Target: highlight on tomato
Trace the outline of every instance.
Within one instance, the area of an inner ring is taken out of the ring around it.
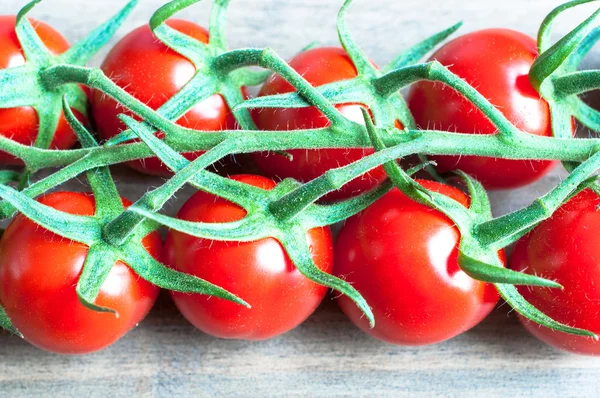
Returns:
[[[444,45],[432,55],[431,60],[436,60],[472,86],[502,112],[509,121],[521,130],[534,135],[550,137],[552,133],[549,105],[532,86],[527,75],[538,54],[536,40],[522,33],[507,29],[484,29],[461,36]],[[482,112],[454,89],[437,82],[420,81],[412,86],[407,98],[410,109],[418,126],[423,129],[434,129],[466,134],[495,134],[497,130]],[[444,173],[455,169],[459,169],[476,178],[487,188],[515,188],[529,184],[541,178],[558,163],[550,160],[511,160],[469,156],[433,156],[439,172]]]
[[[338,149],[292,150],[286,151],[291,157],[278,153],[255,153],[253,158],[263,174],[276,179],[292,178],[305,182],[318,177],[330,169],[345,166],[375,152],[370,148],[346,148]],[[357,77],[357,71],[351,59],[342,48],[330,47],[323,47],[303,51],[289,61],[289,65],[315,87],[343,80],[351,79]],[[301,129],[322,128],[330,125],[329,119],[314,107],[274,109],[255,109],[252,114],[259,130],[273,130],[290,131]],[[347,198],[376,187],[387,177],[382,167],[378,167],[370,172],[351,181],[339,190],[327,195],[325,199],[329,201]],[[274,74],[265,82],[258,95],[263,96],[295,92],[294,87],[281,76]],[[358,123],[364,123],[360,104],[340,104],[335,107],[347,118]]]
[[[157,299],[159,288],[141,278],[123,262],[117,262],[111,270],[95,302],[99,306],[116,310],[119,316],[106,312],[97,312],[82,305],[76,293],[76,287],[89,248],[85,245],[56,235],[19,214],[9,225],[0,241],[0,302],[14,325],[28,342],[47,351],[63,354],[83,354],[97,351],[114,343],[144,319]],[[89,216],[95,214],[95,203],[92,194],[72,192],[55,192],[38,198],[40,203],[70,214]],[[158,260],[162,253],[162,243],[158,232],[152,232],[141,241],[147,251]],[[122,199],[125,206],[132,204],[128,200]]]
[[[490,313],[498,301],[499,295],[493,285],[473,279],[460,269],[457,261],[460,233],[452,221],[442,213],[410,199],[395,188],[369,207],[346,221],[336,242],[334,274],[348,282],[359,291],[371,306],[376,320],[375,328],[370,329],[368,322],[353,302],[344,296],[337,297],[338,302],[343,311],[355,325],[371,336],[386,342],[401,345],[416,346],[438,343],[452,338],[476,326]],[[450,186],[430,181],[419,181],[425,188],[446,195],[464,205],[469,206],[469,198],[462,191]]]
[[[189,82],[196,73],[196,67],[189,59],[169,48],[155,37],[148,24],[134,30],[121,39],[107,55],[101,66],[103,72],[128,93],[155,110],[163,105]],[[176,122],[183,127],[206,131],[216,131],[226,129],[235,129],[237,124],[224,98],[219,94],[215,94],[195,105]],[[110,139],[127,128],[118,118],[118,114],[134,115],[112,98],[95,89],[92,100],[92,109],[99,135],[105,139]],[[208,43],[208,31],[195,23],[178,19],[170,19],[165,23],[170,27],[203,43]],[[157,157],[153,157],[128,163],[133,169],[148,174],[166,176],[173,174]],[[190,161],[200,156],[203,152],[184,154]]]
[[[165,245],[165,262],[175,269],[204,279],[242,298],[251,305],[251,309],[219,298],[171,292],[173,300],[184,317],[197,328],[210,335],[226,339],[265,340],[282,334],[295,328],[313,313],[327,293],[327,288],[308,279],[298,271],[279,242],[272,237],[252,242],[225,242],[198,238],[176,231],[170,230]],[[246,216],[246,210],[224,199],[199,191],[186,202],[178,213],[178,218],[189,221],[218,223],[238,221]],[[310,229],[306,236],[307,242],[312,249],[312,258],[321,271],[331,273],[333,266],[333,241],[329,227]],[[274,189],[275,182],[265,177],[253,175],[238,175],[230,178],[266,190]]]
[[[39,119],[36,109],[30,106],[24,106],[16,108],[6,108],[0,109],[0,135],[7,137],[23,145],[33,145],[38,135],[39,129]],[[25,65],[26,60],[15,31],[16,16],[0,16],[0,69],[14,68]],[[69,49],[69,42],[57,31],[46,23],[28,18],[35,31],[46,48],[54,55],[62,54]],[[50,145],[51,149],[69,149],[77,142],[76,136],[63,115],[61,115]],[[0,165],[23,165],[23,161],[0,150]],[[86,122],[85,116],[75,109],[72,109],[76,117],[82,122]]]
[[[519,291],[527,301],[557,321],[600,334],[600,261],[600,214],[598,210],[600,203],[600,197],[590,189],[586,189],[574,197],[555,212],[551,218],[543,222],[527,235],[518,241],[511,257],[511,268],[516,270],[554,280],[564,286],[563,290],[534,287],[519,287]],[[600,356],[600,343],[592,338],[572,335],[552,330],[519,317],[525,328],[537,338],[554,347],[574,353]]]

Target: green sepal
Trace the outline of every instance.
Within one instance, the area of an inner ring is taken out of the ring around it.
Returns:
[[[56,58],[61,62],[78,65],[85,65],[101,48],[105,46],[125,20],[130,14],[140,0],[130,0],[118,13],[109,20],[94,30],[83,39],[78,42],[68,50]]]
[[[41,0],[33,0],[24,6],[18,13],[16,17],[15,30],[20,45],[27,61],[36,64],[49,64],[53,57],[49,50],[45,46],[26,16]]]
[[[169,268],[165,266],[153,258],[139,243],[136,243],[120,248],[120,258],[142,278],[159,287],[165,289],[178,292],[203,294],[221,298],[244,306],[250,308],[249,304],[237,296],[211,283],[192,275],[182,273]]]
[[[103,243],[99,243],[91,246],[88,251],[81,274],[76,285],[76,292],[80,303],[87,308],[96,312],[106,312],[111,313],[118,317],[118,312],[110,308],[99,306],[94,303],[99,293],[113,266],[118,260],[118,253],[109,246]]]
[[[0,304],[0,328],[1,328],[7,331],[12,334],[16,335],[22,338],[23,337],[21,333],[15,328],[10,320],[3,307]]]
[[[370,307],[362,295],[353,287],[348,282],[320,270],[313,261],[310,250],[306,241],[306,232],[301,228],[296,228],[281,233],[277,238],[285,249],[289,257],[292,261],[297,269],[305,276],[312,281],[335,290],[345,295],[352,300],[368,319],[372,329],[375,325],[375,320],[374,315]]]
[[[460,28],[463,24],[463,22],[458,22],[458,23],[442,31],[437,33],[409,48],[401,53],[382,69],[382,73],[385,74],[393,70],[412,65],[420,61],[423,57]]]
[[[192,236],[205,239],[224,241],[253,242],[270,236],[271,234],[260,221],[260,217],[248,217],[238,221],[226,223],[212,223],[192,222],[179,219],[175,217],[171,217],[150,211],[145,208],[133,205],[128,210],[154,221],[171,229]]]
[[[183,9],[201,0],[173,0],[160,7],[152,16],[150,20],[150,27],[153,33],[160,41],[173,50],[188,59],[198,68],[204,69],[211,55],[207,44],[201,42],[168,26],[167,21],[171,16]]]
[[[100,228],[97,222],[93,217],[79,216],[63,212],[42,204],[30,198],[26,195],[16,190],[5,185],[0,185],[0,197],[12,205],[23,215],[42,227],[56,234],[68,239],[85,244],[90,245],[97,241],[101,236]]]
[[[469,194],[470,200],[469,210],[474,214],[474,218],[479,222],[489,221],[492,217],[492,210],[488,195],[482,184],[477,180],[461,170],[455,170],[451,172],[458,176],[466,185]]]
[[[337,28],[339,41],[351,60],[357,70],[359,75],[370,77],[374,77],[377,75],[377,71],[375,67],[368,58],[361,50],[350,34],[347,25],[347,12],[353,1],[354,0],[346,0],[339,11],[337,19]]]
[[[359,213],[381,198],[392,189],[393,185],[389,180],[374,189],[361,194],[349,199],[336,203],[328,205],[321,205],[315,204],[307,208],[304,212],[302,220],[304,225],[308,228],[322,227],[332,225],[345,220],[350,217]]]
[[[577,6],[583,4],[589,3],[598,0],[575,0],[573,1],[569,1],[565,3],[560,5],[554,9],[546,16],[541,25],[538,31],[538,35],[537,39],[538,43],[538,50],[540,54],[548,50],[552,47],[551,41],[552,27],[555,19],[559,16],[565,11],[569,9]]]
[[[551,47],[539,55],[531,67],[529,74],[529,79],[533,86],[539,91],[542,84],[546,79],[557,71],[586,37],[596,28],[600,18],[600,8],[588,18]]]
[[[533,275],[515,271],[504,267],[500,261],[497,254],[490,252],[490,248],[481,248],[473,238],[462,235],[458,256],[458,264],[463,271],[473,279],[489,283],[548,287],[562,289],[562,285],[554,281],[546,279]]]
[[[585,57],[597,43],[600,38],[600,26],[595,28],[582,40],[578,46],[568,58],[565,62],[563,67],[565,71],[576,71]]]
[[[496,284],[495,286],[502,297],[513,309],[526,318],[536,323],[554,330],[575,335],[591,337],[598,341],[598,336],[594,333],[583,329],[573,328],[558,322],[549,317],[529,303],[524,299],[515,286],[504,284]]]

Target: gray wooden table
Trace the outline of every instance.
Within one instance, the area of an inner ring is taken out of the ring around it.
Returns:
[[[97,354],[80,357],[62,357],[39,351],[17,338],[0,333],[0,397],[56,396],[64,397],[149,396],[165,397],[178,396],[449,396],[600,396],[600,359],[575,356],[558,352],[540,343],[524,331],[506,306],[501,306],[481,325],[451,341],[431,347],[405,348],[387,345],[370,338],[354,327],[339,310],[332,298],[327,298],[319,310],[299,328],[279,338],[259,343],[220,340],[209,337],[194,329],[181,317],[165,293],[147,319],[115,345]],[[376,63],[382,64],[408,45],[460,20],[466,21],[464,31],[493,26],[514,28],[533,35],[544,14],[561,2],[554,0],[437,0],[423,1],[357,0],[350,19],[352,31]],[[271,46],[287,57],[311,41],[318,40],[325,44],[336,44],[335,15],[342,0],[237,0],[231,6],[229,32],[232,47],[251,46]],[[45,0],[32,14],[58,27],[71,41],[75,41],[118,9],[126,0]],[[496,215],[525,205],[555,184],[564,174],[559,169],[541,182],[521,190],[492,193]],[[161,180],[127,175],[122,169],[116,171],[119,187],[125,196],[135,199],[150,186],[159,184]],[[152,11],[163,3],[159,0],[143,0],[119,35],[147,20]],[[556,26],[557,35],[563,34],[593,10],[589,5],[567,14]],[[208,0],[184,13],[185,17],[206,24],[209,4]],[[26,1],[0,0],[0,10],[6,14],[13,14]],[[72,182],[66,188],[81,190],[86,188],[79,182]],[[587,64],[598,66],[598,57],[592,54]],[[169,206],[172,213],[181,205],[180,201]],[[178,197],[184,199],[191,191]]]

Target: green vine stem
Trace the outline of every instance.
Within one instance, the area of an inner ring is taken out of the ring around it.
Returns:
[[[600,164],[600,139],[571,139],[570,115],[580,116],[591,125],[600,125],[599,112],[582,106],[576,95],[600,87],[598,71],[577,72],[574,68],[598,38],[598,11],[553,46],[548,45],[549,30],[554,18],[564,10],[587,1],[573,1],[554,12],[545,22],[540,33],[540,47],[547,47],[532,69],[531,78],[552,107],[554,138],[533,136],[520,131],[472,87],[437,62],[415,63],[458,28],[458,24],[420,43],[397,57],[379,72],[349,34],[345,18],[352,1],[345,2],[338,16],[338,35],[359,73],[356,78],[314,88],[270,49],[227,50],[223,24],[228,0],[216,0],[211,15],[209,44],[200,43],[171,29],[163,22],[198,0],[175,0],[160,8],[152,17],[151,28],[158,39],[193,62],[198,71],[192,80],[158,111],[154,111],[121,89],[98,69],[83,67],[84,56],[50,62],[24,21],[19,36],[32,54],[27,63],[47,63],[37,69],[7,70],[0,72],[1,104],[29,100],[34,90],[11,96],[11,84],[16,77],[38,81],[40,88],[53,94],[53,109],[63,110],[82,143],[82,148],[63,151],[21,145],[0,136],[0,149],[22,159],[30,171],[51,167],[63,168],[20,191],[0,184],[0,209],[6,218],[18,211],[56,234],[91,246],[77,291],[82,302],[97,311],[111,311],[92,304],[107,272],[116,259],[123,260],[144,279],[168,289],[214,295],[246,305],[245,301],[203,280],[171,270],[153,259],[140,245],[141,238],[161,225],[205,239],[244,241],[273,237],[281,242],[299,270],[310,279],[350,296],[374,325],[373,316],[368,304],[352,286],[317,269],[306,244],[306,230],[339,222],[361,211],[395,186],[410,197],[446,213],[461,230],[460,267],[472,277],[493,283],[508,303],[526,317],[548,327],[570,333],[595,337],[592,333],[557,323],[526,302],[515,289],[515,283],[561,288],[556,282],[504,269],[496,253],[551,215],[573,193],[596,180],[591,176]],[[397,159],[410,155],[471,155],[512,159],[558,159],[569,163],[570,176],[549,193],[524,209],[493,220],[485,192],[478,183],[462,173],[472,197],[471,208],[465,208],[447,198],[424,189],[396,164]],[[297,149],[340,148],[350,147],[376,148],[377,152],[345,167],[334,169],[306,184],[287,179],[271,191],[263,191],[208,172],[205,168],[228,154]],[[488,136],[456,134],[430,130],[416,130],[399,90],[422,79],[437,82],[453,87],[483,112],[498,129],[498,134]],[[139,121],[123,116],[128,130],[100,147],[74,117],[70,108],[78,109],[78,98],[70,90],[79,90],[80,84],[105,92],[138,117]],[[237,203],[249,214],[240,222],[219,224],[191,223],[159,214],[160,209],[186,184]],[[107,166],[156,155],[175,172],[173,177],[125,210],[117,200],[118,195]],[[283,134],[277,131],[255,131],[248,109],[270,107],[285,108],[315,106],[331,121],[330,127]],[[71,216],[39,204],[33,198],[85,172],[97,200],[97,213],[92,217]],[[172,122],[197,102],[218,92],[225,97],[243,130],[206,132],[183,128]],[[328,205],[314,203],[321,197],[382,164],[391,180],[372,191],[342,202]],[[257,66],[280,75],[296,87],[296,93],[245,100],[240,87],[261,82],[267,74],[248,68]],[[365,126],[348,120],[334,106],[349,102],[365,104],[374,116],[372,121],[365,111]],[[187,161],[180,153],[207,151],[194,162]],[[154,131],[165,132],[165,140],[156,139]],[[108,24],[103,31],[112,34],[116,25]],[[393,127],[396,119],[403,123],[404,130]],[[73,48],[91,49],[90,45],[77,45]],[[5,174],[7,183],[16,176]],[[127,6],[116,21],[128,13]],[[2,326],[7,325],[0,311]],[[23,11],[25,15],[35,2]]]

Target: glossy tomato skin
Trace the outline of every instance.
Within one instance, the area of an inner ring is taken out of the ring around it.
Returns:
[[[446,44],[430,58],[438,61],[475,88],[507,117],[519,129],[535,135],[548,137],[552,135],[549,107],[532,86],[528,78],[530,68],[538,55],[536,41],[527,35],[507,29],[486,29],[464,35]],[[408,96],[408,103],[418,126],[424,129],[434,129],[469,134],[495,134],[497,130],[481,111],[453,89],[442,84],[423,81],[412,86]],[[534,182],[547,173],[556,165],[555,161],[510,160],[469,156],[434,156],[438,170],[443,173],[455,169],[460,169],[475,177],[488,188],[515,188]]]
[[[334,273],[352,284],[363,296],[372,308],[375,316],[375,327],[371,330],[367,320],[353,302],[345,296],[340,296],[337,301],[350,320],[366,333],[385,342],[401,345],[417,346],[442,342],[460,334],[475,326],[491,312],[500,297],[492,285],[474,280],[458,268],[457,258],[460,233],[451,220],[441,213],[411,200],[395,188],[364,211],[348,220],[341,230],[336,246]],[[446,195],[468,206],[468,197],[456,188],[429,181],[419,181],[427,188]]]
[[[62,354],[84,354],[100,350],[115,342],[144,318],[155,302],[160,289],[142,279],[125,264],[119,261],[113,267],[95,303],[116,310],[119,314],[118,318],[109,313],[98,313],[86,308],[79,302],[75,288],[88,251],[87,246],[61,237],[44,229],[21,215],[17,215],[4,234],[0,243],[0,300],[12,322],[28,342],[44,350]],[[50,193],[38,199],[41,203],[68,213],[80,215],[93,215],[95,211],[94,198],[89,194],[70,192]],[[160,259],[162,244],[159,234],[155,232],[143,239],[144,246],[153,257]],[[124,199],[125,206],[132,204]]]
[[[36,110],[32,107],[19,107],[15,108],[0,109],[0,135],[8,137],[17,142],[26,145],[33,145],[38,135],[39,119]],[[26,61],[15,31],[16,16],[0,16],[0,70],[24,65]],[[69,49],[69,45],[65,38],[50,26],[42,22],[29,19],[36,32],[44,44],[52,54],[58,55]],[[76,136],[65,118],[61,114],[50,148],[57,149],[68,149],[76,143]],[[22,161],[4,152],[0,152],[0,165],[23,165]],[[74,114],[82,123],[87,123],[85,118],[78,110],[73,110]]]
[[[196,238],[176,231],[170,231],[165,246],[165,259],[173,268],[202,278],[239,296],[251,305],[250,309],[234,303],[218,298],[172,292],[172,297],[182,314],[196,327],[206,333],[220,338],[250,340],[262,340],[271,338],[293,329],[311,315],[325,296],[327,289],[307,279],[295,267],[279,242],[272,238],[247,243],[214,241]],[[187,201],[178,214],[178,218],[189,221],[212,222],[232,222],[243,218],[246,214],[245,210],[230,202],[199,191]],[[330,228],[314,228],[307,233],[307,241],[312,250],[312,255],[316,265],[325,272],[331,273],[333,265],[333,244]],[[273,181],[264,177],[251,175],[239,175],[231,178],[269,191],[276,185]]]
[[[530,233],[518,241],[511,257],[511,267],[515,270],[537,275],[557,282],[564,286],[564,290],[533,287],[519,287],[519,291],[527,301],[557,321],[600,334],[600,262],[600,214],[597,209],[600,204],[600,198],[590,190],[584,190],[558,209],[551,218],[543,222]],[[520,317],[524,327],[540,340],[560,349],[580,354],[600,356],[600,343],[590,338],[575,336],[552,330]]]
[[[196,74],[196,68],[190,60],[170,49],[153,35],[147,24],[134,30],[120,40],[107,56],[101,67],[105,74],[126,91],[155,110],[159,108],[179,91]],[[236,122],[222,95],[215,94],[194,106],[176,122],[181,126],[198,130],[213,131],[236,128]],[[111,98],[99,91],[94,91],[92,101],[92,109],[99,135],[108,140],[127,128],[117,117],[123,113],[133,116],[130,112]],[[172,18],[166,24],[174,29],[204,43],[208,43],[208,32],[203,28],[191,22]],[[166,176],[172,175],[171,171],[156,157],[128,163],[131,167],[143,173]],[[199,156],[202,152],[186,154],[187,159],[192,160]]]
[[[256,153],[253,158],[263,173],[273,178],[293,178],[300,181],[308,181],[318,177],[330,169],[346,165],[373,153],[373,149],[359,148],[349,148],[345,149],[289,150],[288,153],[292,155],[293,159],[274,153]],[[357,76],[357,71],[347,54],[342,48],[324,47],[305,51],[297,55],[288,64],[315,87],[338,81],[351,79]],[[331,123],[315,106],[305,108],[275,109],[260,109],[253,112],[254,119],[259,130],[280,130],[284,131],[326,127]],[[330,201],[347,198],[375,187],[386,178],[384,168],[380,167],[348,183],[341,189],[328,195],[326,199]],[[261,89],[259,96],[287,93],[296,91],[292,85],[280,76],[275,74],[268,79]],[[336,107],[348,118],[359,123],[364,123],[360,104],[341,104]]]

